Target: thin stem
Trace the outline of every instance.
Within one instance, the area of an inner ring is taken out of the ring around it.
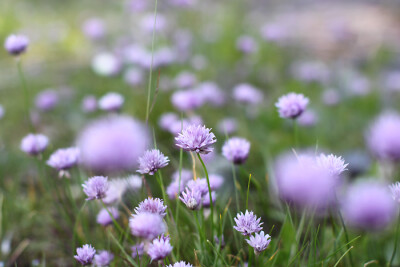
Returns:
[[[295,148],[298,148],[299,143],[298,138],[298,124],[296,119],[293,119],[293,123],[294,137],[294,142]]]
[[[237,212],[239,212],[239,202],[238,191],[237,184],[236,171],[234,163],[231,163],[232,171],[234,182],[235,199],[236,204]]]
[[[158,182],[161,189],[163,198],[166,205],[168,206],[168,200],[166,195],[165,190],[163,183],[162,176],[160,171],[157,171]]]
[[[397,251],[397,246],[399,233],[400,223],[400,213],[399,211],[398,217],[396,229],[395,238],[394,248],[392,254],[390,261],[388,266],[392,266],[393,261],[395,257],[395,255]]]
[[[112,220],[114,224],[118,230],[122,235],[124,232],[124,231],[120,225],[118,223],[113,215],[109,210],[103,201],[102,199],[101,202],[103,207],[107,212],[112,219]]]
[[[202,255],[204,250],[203,236],[197,214],[197,211],[193,211],[194,216],[195,218],[196,224],[198,231],[200,244]]]
[[[203,167],[204,171],[206,175],[207,183],[209,192],[209,196],[211,212],[211,233],[212,239],[214,236],[214,207],[212,199],[212,194],[209,178],[208,172],[206,167],[199,153],[197,153],[199,159]]]
[[[338,211],[339,217],[344,231],[347,245],[349,257],[351,267],[352,266],[354,266],[352,257],[351,248],[350,246],[348,233],[343,219],[342,215],[340,211]]]
[[[248,186],[247,190],[246,203],[246,210],[248,210],[248,204],[249,190],[251,179],[251,173],[249,176]]]
[[[26,110],[26,114],[29,126],[31,131],[33,132],[34,130],[34,128],[31,121],[30,116],[29,106],[30,96],[26,81],[22,70],[22,64],[20,59],[17,59],[17,65],[18,73],[20,80],[21,81],[24,93],[25,106]]]

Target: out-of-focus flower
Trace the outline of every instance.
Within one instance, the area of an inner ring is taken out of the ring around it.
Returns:
[[[333,155],[334,154],[326,155],[322,153],[317,157],[316,156],[316,161],[317,165],[327,170],[335,177],[339,177],[347,168],[348,164],[346,164],[342,157]]]
[[[325,83],[329,80],[330,72],[328,68],[324,63],[316,61],[303,61],[301,62],[296,62],[292,67],[292,71],[294,76],[299,80],[306,82],[314,82]]]
[[[97,101],[96,97],[92,95],[88,95],[83,98],[81,107],[83,111],[88,113],[93,112],[97,109]]]
[[[140,173],[145,174],[154,175],[158,170],[167,166],[169,161],[168,157],[165,157],[164,154],[157,149],[153,149],[151,150],[147,150],[142,157],[139,158],[139,170],[136,171]]]
[[[115,202],[120,201],[125,191],[130,190],[128,189],[135,191],[141,188],[142,184],[142,178],[137,175],[131,175],[126,178],[119,178],[109,181],[109,187],[106,193],[106,195],[103,199],[103,202],[107,204],[111,204]]]
[[[232,137],[226,141],[222,149],[222,153],[225,158],[235,164],[242,164],[247,160],[250,149],[250,142],[247,140],[243,138],[237,137]]]
[[[150,197],[139,203],[138,207],[135,208],[135,210],[136,214],[145,213],[151,213],[160,215],[161,217],[165,217],[167,213],[166,212],[167,206],[165,206],[163,200],[162,200],[158,198],[150,198]]]
[[[345,221],[351,226],[367,230],[381,230],[387,226],[393,221],[395,213],[395,203],[392,199],[389,191],[386,186],[376,182],[368,181],[364,181],[351,186],[344,197],[342,203],[342,210]]]
[[[203,196],[202,202],[202,206],[205,208],[209,208],[210,206],[210,199],[208,193],[206,194],[208,195]],[[211,199],[213,204],[215,204],[217,197],[217,196],[216,192],[212,191],[211,194]]]
[[[121,94],[114,92],[109,92],[100,98],[98,103],[101,110],[110,111],[118,111],[121,109],[124,102],[124,98]]]
[[[322,95],[322,101],[323,101],[325,105],[332,106],[337,105],[340,101],[340,96],[337,90],[333,89],[328,89],[324,91]]]
[[[8,53],[12,55],[17,56],[21,54],[25,51],[29,44],[29,40],[26,36],[22,35],[13,35],[15,34],[8,36],[6,40],[5,41],[4,46]]]
[[[203,123],[201,117],[197,116],[193,116],[189,118],[185,118],[181,120],[177,120],[171,124],[169,128],[169,132],[175,135],[176,135],[182,132],[182,129],[184,129],[191,125],[202,125]]]
[[[0,119],[2,119],[4,117],[5,111],[4,107],[0,104]]]
[[[81,247],[76,249],[77,255],[74,256],[75,259],[83,266],[90,265],[93,261],[96,251],[91,245],[87,244]]]
[[[179,261],[181,262],[177,262],[172,265],[173,264],[171,264],[166,267],[193,267],[193,265],[189,263],[183,262],[185,261]]]
[[[213,82],[207,81],[208,82],[203,82],[196,87],[203,100],[204,101],[211,104],[213,106],[217,106],[215,107],[221,106],[225,103],[226,99],[226,97],[223,91],[219,88],[217,84]]]
[[[144,16],[143,17],[140,22],[140,26],[142,30],[149,33],[153,32],[153,30],[157,32],[161,32],[165,30],[167,27],[167,18],[163,15],[157,12],[156,19],[153,13],[149,13]]]
[[[48,165],[60,171],[61,170],[66,170],[74,166],[79,163],[78,162],[80,157],[80,151],[79,149],[75,147],[70,147],[72,148],[65,148],[56,150],[50,157],[48,161],[47,160],[47,165]]]
[[[209,177],[211,190],[217,190],[221,187],[224,182],[224,178],[220,175],[216,174],[210,174]]]
[[[232,134],[237,131],[237,120],[233,118],[225,118],[218,123],[217,128],[218,132],[222,134],[228,134],[228,135]]]
[[[234,229],[241,233],[245,236],[249,236],[253,233],[258,232],[263,228],[260,226],[264,223],[259,221],[262,219],[257,217],[252,211],[250,213],[247,209],[244,215],[242,212],[237,214],[238,215],[234,218],[236,225],[237,226],[233,226]]]
[[[192,73],[191,72],[183,71],[176,76],[174,80],[174,84],[179,88],[188,88],[194,86],[197,81],[197,80],[196,76]]]
[[[41,134],[34,134],[30,133],[22,139],[20,147],[21,150],[30,155],[37,155],[41,153],[47,148],[49,140],[48,139],[45,135]]]
[[[390,190],[392,194],[393,200],[395,200],[395,201],[400,203],[400,183],[398,182],[395,183],[389,186]]]
[[[396,113],[384,113],[377,118],[370,126],[366,134],[366,142],[369,149],[375,157],[381,160],[400,161],[400,116]]]
[[[188,8],[189,7],[193,7],[197,2],[197,0],[169,0],[169,4],[170,3],[175,6]]]
[[[107,191],[109,186],[107,177],[99,176],[95,176],[91,178],[90,178],[82,185],[84,193],[88,196],[86,200],[101,199],[105,197]]]
[[[118,219],[119,217],[119,213],[117,209],[113,207],[109,207],[108,210],[104,208],[99,212],[96,219],[97,219],[97,223],[101,224],[101,225],[105,226],[109,225],[113,223],[113,220],[109,213],[109,211],[114,218],[114,219]]]
[[[131,233],[135,236],[144,238],[148,240],[152,240],[159,235],[163,234],[166,230],[166,226],[162,218],[159,214],[149,213],[139,213],[141,214],[136,214],[131,217],[129,221],[129,225],[131,230]]]
[[[288,37],[288,33],[286,27],[277,23],[270,23],[262,26],[261,31],[261,37],[265,40],[271,42],[280,43],[284,41]]]
[[[318,122],[318,118],[316,112],[312,110],[306,110],[297,118],[298,124],[304,127],[311,127],[315,125]]]
[[[181,172],[181,180],[179,185],[179,170],[174,173],[172,177],[172,181],[170,185],[167,187],[166,191],[170,199],[175,199],[182,192],[183,192],[188,181],[192,179],[192,173],[191,171],[186,169],[182,169]]]
[[[105,250],[103,250],[98,253],[98,254],[94,256],[94,261],[96,266],[106,266],[110,265],[111,261],[115,258],[114,257],[113,253],[110,252]]]
[[[177,91],[173,93],[171,97],[171,101],[175,108],[176,108],[181,111],[185,111],[192,110],[196,109],[200,107],[204,104],[204,99],[202,95],[201,96],[201,92],[195,89],[189,89],[187,90]]]
[[[101,76],[113,76],[119,73],[119,72],[121,68],[121,63],[119,59],[114,55],[111,53],[107,53],[103,53],[97,54],[93,59],[91,64],[93,71],[97,74]]]
[[[132,170],[137,166],[138,158],[144,153],[146,148],[150,145],[150,138],[146,127],[140,122],[128,116],[116,115],[110,115],[103,118],[96,120],[91,123],[83,130],[78,139],[77,143],[82,153],[82,161],[85,166],[93,171],[102,173],[107,172],[113,172],[127,170]]]
[[[249,84],[239,84],[234,87],[233,92],[233,98],[237,101],[241,103],[250,104],[260,104],[263,100],[263,94],[260,90]]]
[[[244,35],[241,35],[236,41],[236,48],[240,51],[246,54],[248,54],[256,52],[258,48],[258,46],[256,42],[252,37]]]
[[[305,110],[309,102],[309,99],[304,96],[305,95],[293,93],[289,93],[289,94],[281,96],[278,100],[278,101],[275,105],[278,109],[278,111],[280,115],[280,117],[285,118],[289,118],[294,119],[301,115]]]
[[[388,73],[384,76],[384,82],[383,80],[384,86],[388,91],[395,92],[400,92],[400,71],[392,71]]]
[[[214,134],[210,131],[212,130],[204,126],[196,125],[191,125],[186,128],[175,138],[176,142],[176,145],[186,151],[193,151],[197,153],[203,154],[207,154],[213,151],[212,145],[217,141]]]
[[[259,254],[267,248],[271,240],[271,239],[270,235],[266,234],[264,234],[264,231],[259,232],[261,233],[255,233],[255,236],[250,236],[250,239],[245,241],[250,245],[250,246],[254,248],[254,251],[257,256]]]
[[[168,131],[171,127],[171,125],[177,121],[180,121],[178,115],[174,113],[170,112],[169,112],[161,115],[159,119],[158,124],[159,125],[161,129]]]
[[[48,89],[50,90],[45,90],[41,92],[36,96],[35,101],[35,107],[42,111],[50,111],[52,110],[58,105],[59,101],[59,97],[58,93],[54,90]]]
[[[151,244],[150,244],[148,249],[147,254],[151,257],[152,261],[156,261],[161,260],[168,256],[171,252],[173,248],[170,243],[170,239],[169,236],[164,237],[163,235],[156,239],[155,238]]]
[[[144,243],[142,242],[140,243],[139,243],[131,247],[132,255],[131,253],[132,257],[132,258],[136,258],[137,257],[141,258],[144,253]]]
[[[124,81],[128,84],[132,86],[137,86],[143,83],[144,77],[143,71],[137,68],[131,68],[127,70],[124,75]]]
[[[367,95],[371,90],[371,87],[370,82],[368,78],[364,76],[359,74],[356,74],[348,80],[347,83],[348,90],[353,94],[359,96]]]
[[[199,178],[195,180],[191,180],[187,182],[187,187],[191,190],[195,190],[200,192],[202,196],[205,196],[209,192],[208,188],[208,184],[206,178]]]
[[[128,7],[130,11],[134,12],[138,12],[143,11],[147,8],[148,4],[149,3],[145,0],[130,0],[128,3]]]
[[[105,34],[105,28],[104,23],[101,19],[97,18],[92,18],[85,20],[82,26],[82,30],[85,35],[89,38],[93,40],[97,40],[103,38]]]
[[[198,209],[201,203],[202,195],[200,191],[193,188],[192,189],[186,188],[186,192],[182,192],[182,196],[179,197],[179,198],[189,209],[194,210]]]

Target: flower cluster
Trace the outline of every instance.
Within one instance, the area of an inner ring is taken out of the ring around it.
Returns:
[[[162,153],[157,149],[153,149],[145,152],[143,156],[139,158],[139,169],[137,172],[144,174],[154,175],[159,169],[163,168],[168,165],[169,160],[167,156],[166,158],[163,153]]]

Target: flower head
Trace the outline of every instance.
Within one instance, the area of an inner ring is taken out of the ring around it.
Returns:
[[[109,211],[114,218],[114,219],[118,219],[119,217],[119,213],[117,209],[113,207],[109,207],[108,210],[108,211],[104,208],[98,213],[97,218],[97,223],[102,224],[100,225],[106,226],[112,224],[113,220],[109,213]]]
[[[31,133],[26,136],[22,139],[21,144],[20,146],[21,150],[30,155],[37,155],[44,151],[47,147],[49,141],[47,137],[45,135],[39,134],[33,134]]]
[[[35,106],[40,110],[44,112],[53,110],[58,104],[59,102],[59,93],[56,91],[52,89],[46,89],[48,90],[44,90],[37,94],[37,95],[35,99]]]
[[[332,154],[328,155],[322,154],[316,158],[316,162],[320,167],[325,168],[330,172],[333,176],[338,177],[347,169],[348,163],[347,165],[340,155],[339,157]]]
[[[193,265],[189,263],[183,262],[185,261],[179,261],[181,262],[177,262],[172,265],[173,264],[171,264],[166,267],[193,267]]]
[[[88,95],[84,97],[82,101],[81,108],[84,112],[88,113],[93,112],[97,109],[97,100],[95,96],[92,95]]]
[[[157,214],[165,218],[167,206],[165,206],[163,200],[162,200],[158,198],[152,198],[150,197],[139,203],[139,206],[136,208],[135,209],[136,214],[139,214],[145,212]]]
[[[72,167],[77,164],[79,160],[80,152],[78,148],[73,147],[69,148],[59,149],[52,154],[46,164],[58,170],[66,170]]]
[[[237,131],[238,125],[237,120],[233,118],[225,118],[218,123],[217,129],[219,133],[223,134],[227,134],[229,135]]]
[[[233,138],[228,139],[225,143],[222,149],[222,153],[224,157],[235,164],[242,164],[247,160],[250,148],[250,144],[246,139],[237,137],[233,137]]]
[[[165,157],[164,154],[157,149],[153,149],[151,150],[147,150],[142,157],[139,158],[139,168],[138,172],[142,174],[148,174],[152,175],[160,169],[163,168],[168,165],[169,160],[168,157]]]
[[[107,177],[99,176],[95,176],[86,181],[86,183],[82,185],[84,193],[89,197],[85,200],[101,199],[104,198],[109,187],[108,180],[107,182]]]
[[[203,195],[202,203],[203,207],[207,208],[210,207],[210,201],[209,194],[208,194],[204,196]],[[211,194],[211,199],[214,204],[216,201],[217,195],[215,191],[212,191]]]
[[[301,115],[304,111],[309,103],[309,99],[302,94],[290,93],[288,94],[280,97],[275,105],[278,109],[278,111],[280,115],[280,117],[285,118],[289,118],[294,119]]]
[[[266,234],[264,234],[264,231],[259,232],[261,233],[256,233],[255,236],[250,236],[250,239],[246,240],[246,241],[250,246],[254,248],[255,253],[258,254],[265,250],[268,246],[271,240],[271,239],[270,235]]]
[[[91,245],[87,244],[81,247],[76,249],[77,255],[74,256],[74,258],[78,261],[84,266],[89,265],[91,264],[96,253],[96,251]]]
[[[103,250],[99,252],[100,253],[94,256],[95,265],[98,266],[108,266],[114,258],[113,252],[112,254],[111,252],[104,250]]]
[[[173,248],[170,243],[170,239],[169,236],[166,236],[162,235],[156,239],[155,238],[151,244],[150,244],[147,252],[150,257],[151,257],[152,261],[156,261],[161,260],[168,256],[171,252]]]
[[[185,190],[185,187],[188,181],[192,179],[192,171],[186,169],[182,169],[180,174],[179,170],[175,172],[172,176],[172,181],[170,185],[168,186],[166,191],[170,199],[175,199],[179,194]],[[180,185],[179,182],[179,175],[181,175],[180,180]]]
[[[261,103],[263,100],[263,95],[261,91],[253,86],[249,84],[237,84],[233,90],[233,98],[238,102],[246,104],[253,104],[253,105]]]
[[[131,217],[129,221],[129,225],[132,233],[135,236],[141,237],[150,240],[154,239],[157,236],[165,232],[166,230],[166,226],[162,218],[159,214],[149,213],[144,212],[142,213],[136,214]]]
[[[176,142],[176,145],[186,151],[193,151],[197,153],[203,154],[207,154],[213,151],[212,144],[216,143],[215,135],[210,131],[212,130],[204,126],[196,125],[191,125],[186,128],[175,138]]]
[[[390,190],[392,194],[393,200],[395,200],[395,201],[400,203],[400,183],[398,182],[395,183],[389,186]]]
[[[187,183],[187,187],[191,190],[194,190],[200,192],[202,196],[208,194],[208,184],[206,178],[199,178],[195,180],[191,180]]]
[[[236,223],[236,226],[232,227],[236,230],[242,233],[242,235],[247,236],[251,235],[253,233],[258,232],[262,229],[261,224],[262,226],[263,222],[260,223],[261,218],[257,218],[257,216],[252,212],[248,212],[250,211],[246,210],[245,214],[241,213],[240,214],[238,213],[236,217],[234,219]]]
[[[131,246],[132,256],[132,258],[136,258],[137,257],[141,258],[141,257],[144,253],[144,243],[142,242],[140,243],[139,243],[133,246]]]
[[[29,40],[26,36],[22,35],[12,35],[8,36],[4,44],[4,46],[8,53],[15,56],[22,54],[26,49],[29,44]]]
[[[194,210],[195,210],[200,206],[201,202],[202,196],[201,192],[197,190],[192,188],[193,189],[186,188],[186,192],[182,192],[182,196],[179,197],[179,198],[189,209]]]
[[[123,96],[118,93],[112,92],[110,92],[100,98],[98,103],[101,110],[110,111],[119,111],[121,108],[124,102],[124,100]]]

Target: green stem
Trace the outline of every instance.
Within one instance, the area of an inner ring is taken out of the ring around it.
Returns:
[[[210,206],[211,210],[211,216],[210,214],[211,220],[211,236],[213,239],[214,235],[214,207],[212,199],[212,193],[209,178],[208,172],[206,167],[199,153],[197,153],[197,155],[202,165],[206,176],[209,193]]]
[[[201,230],[201,227],[198,219],[197,212],[198,211],[193,211],[196,223],[196,224],[198,231],[200,244],[202,256],[203,256],[204,247],[203,234]]]
[[[238,213],[239,211],[239,202],[238,191],[237,184],[236,171],[235,167],[233,163],[231,163],[232,170],[234,182],[235,198],[236,205],[237,211]]]
[[[298,124],[296,119],[293,119],[294,136],[294,140],[295,148],[298,148],[299,143],[298,138]]]
[[[26,81],[22,70],[22,64],[20,58],[19,60],[18,58],[17,63],[18,74],[21,81],[24,93],[25,109],[26,107],[26,114],[29,126],[31,131],[34,132],[34,128],[31,121],[30,116],[29,106],[30,96]]]
[[[400,222],[400,213],[399,211],[398,217],[396,229],[395,238],[394,248],[392,254],[390,261],[388,266],[392,266],[393,260],[394,260],[397,249],[398,238],[399,234]]]
[[[178,191],[178,195],[180,194],[181,190],[181,183],[182,167],[183,149],[180,149],[179,167],[179,180]],[[179,229],[179,217],[180,203],[179,199],[177,199],[176,204],[176,214],[175,218],[176,222],[176,228]],[[180,242],[178,242],[177,247],[177,253],[178,253],[177,257],[180,258]],[[180,236],[180,231],[178,231],[178,232]]]
[[[251,175],[250,173],[249,178],[248,185],[246,199],[246,210],[248,210],[248,204],[249,190],[251,179]]]
[[[124,232],[124,231],[120,225],[118,223],[113,215],[109,210],[103,201],[102,199],[101,201],[102,205],[104,209],[105,209],[112,219],[113,223],[116,227],[120,233],[122,236]]]
[[[340,211],[338,211],[339,217],[344,231],[347,245],[348,253],[349,255],[350,265],[353,267],[354,265],[352,257],[351,248],[350,246],[348,233],[343,219],[342,215]]]

